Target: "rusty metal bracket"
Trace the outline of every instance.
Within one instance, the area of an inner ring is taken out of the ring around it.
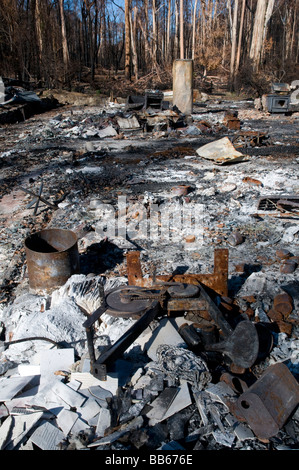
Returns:
[[[238,420],[245,420],[259,439],[268,439],[276,435],[298,405],[299,401],[299,384],[286,365],[282,363],[278,363],[268,367],[261,377],[242,394],[239,397],[233,411]]]
[[[159,282],[174,282],[186,284],[193,284],[197,285],[201,283],[205,286],[213,290],[217,294],[221,296],[228,296],[228,274],[229,252],[227,249],[216,249],[214,253],[214,273],[210,274],[190,274],[176,275],[172,274],[166,275],[159,275],[154,277],[144,278],[143,276],[140,258],[140,252],[136,251],[127,253],[127,273],[129,285],[133,285],[143,287],[150,287]]]

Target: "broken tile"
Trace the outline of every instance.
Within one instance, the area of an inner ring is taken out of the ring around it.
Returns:
[[[98,421],[96,429],[96,433],[97,437],[104,437],[106,429],[108,429],[111,425],[111,415],[110,410],[102,408],[98,416]]]
[[[0,379],[0,402],[5,402],[10,400],[16,396],[19,393],[35,379],[35,376],[27,376],[25,377],[16,377],[4,378]]]
[[[183,451],[186,449],[177,442],[175,441],[170,441],[170,442],[163,444],[162,445],[158,450],[169,451]]]
[[[99,405],[95,399],[88,398],[81,407],[77,407],[77,412],[81,418],[85,421],[89,422],[92,418],[99,414],[101,410],[101,406]]]
[[[116,392],[119,386],[118,375],[114,373],[107,373],[107,380],[101,381],[93,376],[93,375],[89,373],[71,372],[71,380],[78,380],[81,384],[81,389],[87,389],[92,386],[96,386],[98,385],[105,390],[115,395]]]
[[[53,386],[51,390],[52,392],[60,398],[67,404],[71,407],[78,408],[76,407],[81,407],[86,400],[86,397],[75,391],[71,388],[61,382],[56,382]]]
[[[71,366],[75,361],[75,354],[74,349],[52,349],[50,350],[41,351],[40,356],[40,369],[42,375],[49,375],[54,374],[58,371],[68,371]]]
[[[106,401],[107,398],[111,398],[113,395],[110,391],[105,389],[98,385],[96,386],[92,386],[88,389],[91,394],[92,395],[97,399],[101,401]]]
[[[57,424],[60,429],[61,429],[65,436],[66,437],[68,436],[71,430],[78,419],[79,418],[77,413],[70,410],[64,409],[57,415]]]
[[[78,418],[75,422],[70,432],[70,435],[74,436],[81,432],[83,432],[90,429],[90,427],[88,423],[87,423],[79,417]]]
[[[170,319],[164,317],[160,322],[158,327],[154,331],[151,336],[150,340],[145,344],[145,349],[147,352],[148,357],[154,361],[157,360],[157,355],[156,353],[159,346],[166,344],[170,346],[184,347],[186,344],[177,330]]]
[[[208,412],[207,407],[207,402],[206,395],[204,392],[198,391],[193,389],[193,394],[199,413],[204,426],[207,426],[209,422]]]
[[[42,401],[38,398],[33,402],[39,404],[36,406],[43,406],[50,412],[54,415],[57,416],[64,409],[69,407],[70,408],[64,400],[51,390],[48,390],[43,399]]]
[[[68,382],[68,386],[74,390],[77,391],[79,390],[81,386],[81,382],[80,382],[76,380],[73,380]]]
[[[221,414],[217,407],[215,405],[211,404],[209,404],[208,407],[209,412],[213,419],[216,425],[219,427],[220,431],[224,433],[225,431],[224,425],[223,424],[221,420]]]
[[[59,429],[49,422],[46,421],[38,427],[30,438],[31,442],[42,450],[55,451],[59,450],[59,444],[64,440],[64,436],[63,432],[59,430]]]
[[[231,447],[235,439],[235,436],[232,434],[228,432],[223,432],[219,430],[216,430],[211,432],[216,442],[221,445],[227,447]]]
[[[35,376],[40,375],[40,366],[36,365],[35,365],[22,364],[18,366],[18,372],[21,377],[30,376]]]
[[[114,396],[111,394],[105,399],[96,398],[90,391],[89,389],[80,389],[80,393],[86,397],[86,399],[89,399],[93,401],[95,400],[100,407],[106,408],[108,407],[108,403],[107,399],[112,397]],[[109,393],[108,390],[107,393]]]
[[[103,446],[107,444],[110,444],[116,441],[126,434],[126,433],[136,429],[139,429],[143,424],[143,418],[140,416],[135,418],[130,422],[121,426],[120,430],[117,431],[112,433],[105,437],[92,443],[87,447]]]
[[[145,415],[154,422],[155,423],[162,420],[165,414],[173,402],[178,393],[179,389],[174,387],[172,388],[167,388],[162,392],[160,394],[151,404],[152,409]]]
[[[238,439],[241,441],[248,439],[255,439],[255,435],[254,434],[248,426],[242,423],[241,423],[237,420],[230,414],[226,414],[225,418],[228,423],[232,428]]]
[[[0,429],[0,450],[3,450],[4,447],[12,428],[13,428],[14,422],[12,416],[8,416],[7,418],[1,426]]]
[[[212,424],[208,424],[210,425],[201,426],[200,428],[196,429],[185,438],[185,442],[187,443],[191,443],[198,440],[201,436],[205,436],[209,435],[213,432],[214,428],[214,425]]]
[[[34,412],[29,414],[16,416],[12,417],[12,422],[13,426],[11,428],[8,439],[3,446],[3,449],[8,450],[13,450],[22,440],[29,432],[38,422],[43,416],[43,412]]]
[[[182,410],[192,404],[192,400],[190,395],[188,383],[186,382],[179,387],[178,392],[173,401],[165,413],[162,420],[166,419]]]

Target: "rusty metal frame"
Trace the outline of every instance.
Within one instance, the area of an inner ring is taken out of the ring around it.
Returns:
[[[151,287],[157,282],[174,282],[198,285],[197,284],[201,283],[205,286],[213,290],[217,294],[221,296],[228,296],[228,275],[229,253],[229,249],[216,249],[214,253],[214,272],[210,274],[188,274],[176,275],[178,274],[157,275],[154,280],[154,277],[144,278],[143,275],[139,251],[132,251],[127,254],[127,273],[129,286]]]

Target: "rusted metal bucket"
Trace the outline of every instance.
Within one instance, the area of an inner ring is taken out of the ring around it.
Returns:
[[[69,230],[55,229],[47,229],[33,234],[25,240],[25,247],[30,288],[35,291],[46,291],[48,293],[65,284],[68,279],[74,274],[78,274],[80,270],[78,246],[78,240],[76,234]]]

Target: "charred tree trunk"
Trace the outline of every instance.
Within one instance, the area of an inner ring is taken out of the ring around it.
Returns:
[[[254,24],[252,38],[250,53],[250,57],[252,60],[254,69],[257,70],[260,64],[263,44],[263,36],[265,21],[265,17],[267,5],[267,0],[258,0],[257,6],[255,14]]]
[[[194,61],[195,57],[195,46],[196,28],[196,18],[197,6],[198,0],[195,0],[194,8],[193,12],[193,16],[192,33],[192,58]]]
[[[132,54],[132,58],[134,70],[134,76],[136,82],[138,79],[138,60],[136,44],[136,33],[137,13],[137,7],[134,7],[133,12],[134,17],[133,19],[130,15],[130,26],[131,40]]]
[[[184,5],[183,0],[180,0],[180,58],[183,59],[185,58],[184,47]]]
[[[69,53],[67,38],[66,24],[65,21],[64,4],[64,0],[59,0],[60,11],[61,25],[62,48],[63,50],[63,60],[64,64],[65,72],[67,72],[69,65],[70,60]]]
[[[152,51],[153,49],[153,59],[155,63],[154,65],[157,65],[157,13],[156,0],[153,0],[152,3],[152,18],[153,16],[152,23],[152,28],[153,46]]]
[[[237,74],[239,70],[240,64],[241,53],[242,43],[243,32],[244,24],[245,10],[246,4],[246,0],[243,0],[242,7],[241,17],[239,30],[238,47],[236,59],[235,70],[235,74]]]
[[[41,6],[41,0],[36,0],[35,5],[35,21],[37,38],[38,46],[39,59],[38,68],[38,73],[40,79],[44,50],[44,45],[42,31],[42,27]]]
[[[130,24],[130,9],[131,1],[129,0],[125,0],[125,78],[129,80],[131,80],[131,43]]]
[[[231,86],[233,86],[234,77],[235,73],[236,50],[237,38],[237,31],[238,11],[238,0],[235,0],[232,29],[232,44],[231,53],[230,72],[230,76]]]

